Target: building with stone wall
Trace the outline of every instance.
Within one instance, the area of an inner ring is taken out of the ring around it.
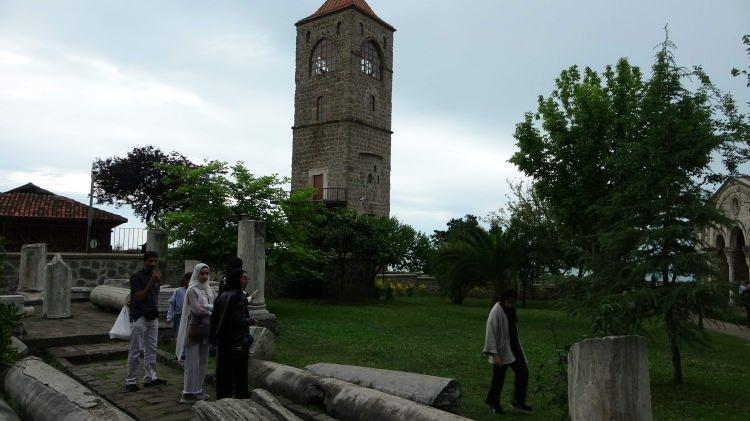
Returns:
[[[332,206],[345,206],[365,214],[388,216],[390,211],[391,131],[394,28],[377,16],[365,0],[327,0],[317,12],[297,23],[296,52],[296,67],[295,118],[293,132],[292,189],[316,188],[315,199]]]
[[[750,176],[729,180],[722,185],[713,196],[713,200],[717,207],[731,220],[731,225],[724,227],[707,229],[701,234],[700,239],[705,251],[715,255],[717,274],[721,281],[728,281],[731,286],[731,296],[737,289],[738,283],[750,279],[750,248],[745,241],[750,235]]]

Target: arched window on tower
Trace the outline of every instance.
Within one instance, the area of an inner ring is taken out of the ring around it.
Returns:
[[[311,72],[314,77],[335,71],[336,59],[336,52],[334,43],[331,40],[324,38],[315,45],[311,59]]]
[[[317,98],[316,111],[316,118],[318,122],[322,122],[324,121],[325,113],[325,105],[324,98],[325,97],[321,96]]]
[[[362,57],[361,62],[361,72],[376,79],[381,79],[381,60],[379,51],[376,45],[373,41],[368,41],[363,44],[361,53]]]

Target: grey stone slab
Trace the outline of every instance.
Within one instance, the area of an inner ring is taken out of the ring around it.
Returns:
[[[253,326],[250,329],[250,333],[253,338],[253,343],[249,350],[252,357],[257,359],[269,361],[272,360],[275,350],[275,335],[270,330],[263,327]]]
[[[60,254],[56,254],[52,261],[46,265],[46,274],[45,281],[46,285],[44,293],[43,304],[43,316],[49,319],[59,319],[72,317],[71,308],[72,272],[68,266],[63,260]]]
[[[4,388],[11,399],[19,404],[28,420],[35,421],[132,421],[132,418],[115,407],[91,390],[35,357],[27,357],[9,368],[4,379]]]
[[[625,421],[652,421],[652,414],[648,358],[645,339],[639,336],[623,336],[598,339],[590,339],[574,344],[569,351],[568,360],[568,391],[570,418],[574,421],[620,420]]]
[[[14,336],[11,336],[11,344],[14,349],[22,356],[24,356],[24,357],[28,355],[28,347],[19,339]]]
[[[223,399],[219,401],[203,401],[196,403],[193,407],[193,421],[223,421],[227,420],[242,421],[284,421],[284,419],[279,417],[259,404],[251,400]]]
[[[17,291],[22,292],[38,292],[43,291],[45,286],[46,266],[47,253],[46,244],[36,244],[24,245],[21,250],[19,274],[19,282]]]
[[[280,403],[272,394],[265,390],[261,389],[256,389],[251,392],[251,400],[252,400],[264,407],[275,415],[279,419],[285,421],[303,421]]]

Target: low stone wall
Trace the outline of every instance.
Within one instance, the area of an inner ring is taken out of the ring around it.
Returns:
[[[68,264],[72,272],[73,286],[84,287],[95,287],[103,284],[106,279],[129,279],[131,274],[142,268],[142,254],[96,254],[74,253],[61,253],[63,261]],[[14,293],[18,285],[20,261],[20,253],[7,253],[2,259],[2,272],[0,272],[0,294],[6,294]],[[165,283],[170,285],[179,281],[182,276],[184,268],[184,261],[168,261]],[[47,262],[51,261],[55,254],[47,253]]]
[[[389,282],[415,288],[415,290],[432,295],[440,293],[440,285],[436,278],[429,275],[425,275],[416,273],[387,273],[377,275],[377,280],[383,282],[381,281]]]

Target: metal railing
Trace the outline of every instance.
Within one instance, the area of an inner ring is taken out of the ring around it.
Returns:
[[[312,199],[316,201],[321,201],[327,203],[335,203],[346,204],[348,199],[348,193],[347,189],[343,188],[318,188]]]
[[[133,252],[139,253],[143,251],[143,248],[147,241],[147,229],[141,228],[116,228],[112,230],[112,239],[111,243],[112,251],[120,253]]]

